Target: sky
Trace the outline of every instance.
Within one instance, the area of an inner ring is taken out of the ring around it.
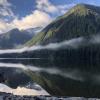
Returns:
[[[12,29],[17,28],[20,30],[25,30],[30,28],[43,27],[44,27],[54,20],[55,18],[62,15],[68,11],[69,9],[77,4],[82,3],[90,4],[100,6],[100,0],[0,0],[0,33],[4,33]]]

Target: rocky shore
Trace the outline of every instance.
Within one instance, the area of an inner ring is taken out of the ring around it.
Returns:
[[[61,97],[47,96],[19,96],[8,93],[2,93],[4,92],[0,93],[0,100],[100,100],[97,98],[91,98],[77,97]]]

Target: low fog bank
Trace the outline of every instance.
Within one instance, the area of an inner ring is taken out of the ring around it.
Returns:
[[[77,74],[81,73],[77,70],[73,70],[69,71],[71,72],[67,71],[67,68],[65,72],[57,68],[42,68],[40,67],[27,65],[19,64],[15,63],[17,64],[13,63],[0,63],[0,67],[3,68],[17,68],[23,70],[29,71],[29,70],[33,72],[38,72],[39,73],[44,72],[49,74],[58,75],[68,78],[70,78],[74,80],[78,80],[81,81],[84,79],[82,77]]]
[[[82,38],[75,38],[77,39],[67,40],[69,41],[64,41],[60,43],[51,43],[47,45],[43,46],[39,45],[30,47],[26,47],[19,49],[10,49],[0,50],[0,54],[4,54],[17,53],[30,52],[31,51],[40,50],[47,49],[54,50],[58,49],[62,47],[69,46],[75,48],[77,48],[84,39]]]
[[[81,46],[92,44],[100,44],[100,35],[98,34],[96,35],[94,35],[86,37],[72,38],[74,39],[64,41],[59,43],[51,43],[47,45],[39,45],[30,47],[26,47],[19,49],[10,49],[0,50],[0,54],[4,54],[15,53],[20,53],[33,51],[38,50],[48,49],[51,50],[56,50],[62,48],[71,48],[76,49]]]
[[[0,67],[3,68],[16,68],[26,71],[31,71],[35,73],[47,73],[48,74],[61,76],[65,78],[68,78],[74,80],[83,82],[88,81],[92,82],[96,84],[99,83],[100,83],[100,75],[98,74],[99,75],[89,72],[91,73],[84,71],[80,70],[76,68],[70,68],[62,69],[54,67],[52,68],[48,67],[50,68],[46,68],[34,66],[28,65],[19,64],[15,63],[17,64],[13,63],[0,63]],[[94,77],[96,79],[95,82],[94,81]]]

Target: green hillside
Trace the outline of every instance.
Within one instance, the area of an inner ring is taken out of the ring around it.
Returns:
[[[59,17],[45,28],[28,42],[27,41],[26,45],[31,46],[35,44],[44,44],[42,45],[50,43],[59,42],[82,36],[87,36],[98,33],[100,32],[100,7],[98,7],[91,5],[81,4],[79,4],[70,9],[67,13],[62,16]]]

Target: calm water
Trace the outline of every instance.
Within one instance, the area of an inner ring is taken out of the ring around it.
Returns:
[[[43,59],[1,59],[0,62],[0,73],[4,74],[5,79],[6,79],[5,83],[11,87],[15,88],[18,86],[24,86],[29,82],[35,82],[43,87],[46,91],[52,95],[67,96],[83,96],[100,97],[99,92],[100,94],[100,77],[99,70],[91,70],[87,69],[83,70],[84,69],[80,66],[75,66],[67,65],[66,60],[62,59],[57,60]]]

